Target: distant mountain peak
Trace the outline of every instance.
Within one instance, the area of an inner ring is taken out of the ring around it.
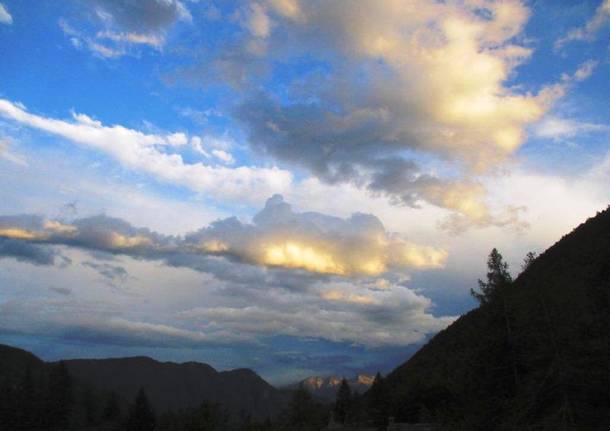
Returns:
[[[375,376],[371,375],[362,374],[358,374],[357,379],[358,384],[359,384],[367,386],[372,386],[373,383],[375,379]]]
[[[321,400],[330,401],[334,400],[337,392],[341,383],[344,378],[334,375],[329,376],[310,376],[295,384],[290,386],[291,388],[302,386],[313,395]],[[376,376],[360,373],[352,378],[348,378],[347,381],[352,391],[362,393],[366,391],[372,384]]]

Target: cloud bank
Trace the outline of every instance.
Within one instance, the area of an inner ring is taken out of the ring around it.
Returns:
[[[175,266],[188,266],[198,269],[196,256],[220,256],[254,265],[301,270],[313,273],[347,276],[356,275],[378,275],[390,271],[418,268],[442,268],[448,252],[440,248],[415,244],[396,234],[389,233],[375,216],[364,214],[353,214],[348,220],[313,212],[297,213],[278,194],[267,200],[265,208],[256,215],[251,224],[242,223],[236,217],[219,220],[207,227],[183,237],[166,236],[143,228],[137,228],[122,220],[103,216],[76,219],[70,223],[44,219],[35,215],[12,216],[0,216],[0,238],[12,242],[5,244],[4,255],[14,250],[15,256],[25,260],[28,251],[32,252],[31,261],[45,263],[40,250],[41,245],[63,245],[153,260],[166,260]],[[21,249],[10,245],[16,241],[30,247]]]
[[[58,253],[64,249],[79,251],[62,271],[92,270],[101,277],[102,284],[120,287],[122,292],[138,297],[137,290],[128,287],[143,276],[132,276],[133,259],[150,268],[161,262],[170,267],[191,269],[206,277],[199,295],[191,291],[187,305],[155,316],[126,319],[122,307],[129,308],[131,299],[124,298],[119,307],[81,299],[98,296],[81,289],[78,298],[71,292],[60,299],[11,301],[1,304],[0,329],[22,334],[42,334],[62,340],[124,346],[190,347],[221,346],[229,342],[263,344],[267,338],[282,336],[313,338],[372,347],[406,345],[422,341],[426,335],[445,328],[455,317],[432,315],[432,301],[411,289],[408,271],[442,268],[448,253],[442,248],[418,245],[399,235],[387,232],[376,216],[356,213],[346,219],[313,212],[297,212],[276,194],[248,224],[233,217],[219,220],[204,228],[183,236],[170,236],[135,227],[121,219],[99,216],[59,221],[32,215],[0,216],[0,257],[12,257],[50,271]],[[144,292],[146,303],[165,303],[168,295],[175,295],[175,287],[157,286]]]

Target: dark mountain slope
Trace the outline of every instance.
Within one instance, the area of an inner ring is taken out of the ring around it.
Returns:
[[[610,210],[605,210],[581,225],[542,254],[494,301],[468,313],[436,336],[407,362],[393,371],[387,378],[392,413],[400,420],[412,421],[435,420],[444,422],[454,429],[475,430],[610,430]]]
[[[86,388],[92,388],[96,394],[107,394],[114,391],[123,407],[132,401],[140,387],[144,389],[154,407],[159,412],[171,409],[175,410],[198,406],[204,401],[222,404],[222,408],[235,415],[247,414],[256,419],[274,417],[286,406],[291,394],[276,389],[251,370],[241,369],[219,372],[207,364],[192,362],[180,364],[168,362],[162,363],[147,357],[133,357],[131,358],[67,360],[63,362],[75,383],[74,392],[77,396]],[[42,388],[46,387],[51,372],[58,367],[58,363],[46,363],[27,351],[0,344],[0,383],[3,387],[7,385],[22,385],[25,379]]]
[[[24,373],[28,369],[31,371],[35,371],[43,369],[45,367],[45,363],[33,354],[24,350],[9,346],[0,344],[0,376],[20,374]]]
[[[218,372],[209,365],[193,362],[180,364],[168,362],[162,363],[146,357],[133,357],[129,358],[88,360],[69,360],[65,361],[69,371],[75,378],[101,389],[115,392],[124,399],[133,399],[139,388],[143,387],[152,403],[158,410],[177,409],[197,406],[204,400],[220,403],[231,412],[237,414],[243,411],[257,418],[274,417],[284,405],[286,396],[266,382],[251,370],[242,369],[223,372]]]

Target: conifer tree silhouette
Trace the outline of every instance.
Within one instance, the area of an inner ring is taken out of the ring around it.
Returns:
[[[153,431],[155,427],[156,421],[155,415],[143,388],[140,388],[131,407],[126,427],[127,431]]]

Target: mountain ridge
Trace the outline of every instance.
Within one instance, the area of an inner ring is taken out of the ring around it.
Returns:
[[[606,429],[610,424],[610,336],[610,207],[575,228],[537,257],[500,295],[494,303],[481,306],[463,315],[447,328],[441,331],[407,361],[394,369],[386,378],[391,413],[400,420],[415,422],[433,418],[461,429],[479,430],[496,429],[566,429],[591,430]]]
[[[192,361],[181,363],[169,361],[161,362],[147,356],[135,356],[115,358],[73,359],[62,360],[73,377],[82,384],[89,385],[103,392],[115,392],[121,399],[130,402],[141,387],[145,390],[153,406],[160,412],[195,407],[205,401],[209,401],[220,404],[232,414],[249,413],[253,418],[264,419],[277,416],[287,402],[288,394],[277,389],[252,370],[247,368],[240,368],[232,370],[218,371],[208,364]],[[44,369],[57,365],[60,361],[46,362],[26,350],[6,345],[0,345],[0,376],[10,374],[20,375],[32,368]]]

